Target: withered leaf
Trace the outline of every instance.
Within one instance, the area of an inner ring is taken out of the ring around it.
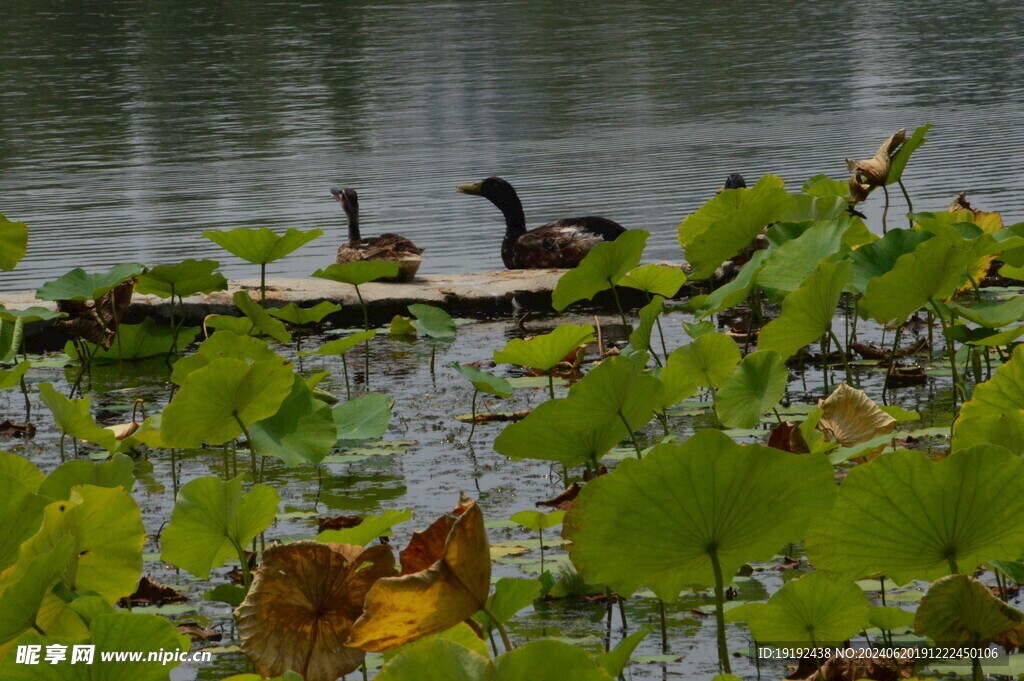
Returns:
[[[843,446],[852,446],[893,431],[897,422],[894,418],[882,411],[863,391],[855,389],[842,382],[827,399],[819,400],[818,406],[824,411],[817,425],[829,441],[837,441]]]

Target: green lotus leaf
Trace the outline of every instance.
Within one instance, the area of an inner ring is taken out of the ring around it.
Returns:
[[[1018,521],[1024,510],[1024,461],[999,446],[983,445],[959,451],[938,462],[930,461],[922,452],[896,450],[851,470],[840,488],[838,501],[830,513],[813,522],[804,541],[809,558],[816,568],[855,579],[883,572],[900,585],[912,579],[930,580],[992,560],[1014,560],[1024,548],[1024,527]]]
[[[812,272],[821,260],[837,254],[841,256],[847,250],[842,241],[845,224],[838,220],[825,220],[811,223],[811,227],[798,237],[787,241],[775,248],[757,277],[757,283],[759,287],[786,292],[795,291]]]
[[[55,501],[47,505],[43,512],[43,522],[38,532],[21,545],[17,562],[8,574],[11,578],[20,579],[36,556],[48,553],[65,537],[73,538],[74,549],[62,572],[62,579],[69,592],[95,592],[111,604],[135,591],[142,571],[142,550],[145,534],[139,507],[124,488],[107,488],[88,485],[74,487],[70,499]],[[57,596],[49,595],[46,600],[64,604]],[[40,626],[47,632],[52,630],[41,622]]]
[[[302,352],[299,354],[303,356],[312,355],[322,355],[343,356],[350,350],[360,344],[370,340],[377,335],[376,331],[372,330],[368,331],[361,331],[355,332],[350,335],[322,344],[316,351]]]
[[[503,349],[494,353],[494,362],[514,364],[547,372],[560,362],[571,352],[580,346],[594,341],[594,328],[589,325],[562,324],[549,333],[540,335],[528,340],[516,339],[509,341]]]
[[[24,257],[27,251],[28,229],[26,224],[22,222],[13,222],[0,212],[0,269],[7,271],[13,270]]]
[[[877,606],[871,605],[869,612],[869,621],[871,626],[886,631],[909,630],[914,630],[914,625],[915,613],[893,606]]]
[[[241,547],[245,547],[261,532],[267,529],[274,521],[280,499],[277,491],[266,485],[256,483],[248,493],[241,492],[243,475],[227,481],[211,476],[194,479],[179,490],[170,522],[164,530],[161,541],[162,549],[161,559],[187,571],[202,579],[208,579],[211,569],[222,566],[229,558],[238,558]]]
[[[910,253],[900,256],[891,270],[870,280],[858,306],[860,316],[865,319],[871,318],[881,323],[904,320],[912,313],[932,300],[948,298],[967,281],[966,268],[975,260],[975,256],[968,248],[958,248],[943,238],[932,238],[922,242]]]
[[[520,611],[529,606],[537,599],[541,597],[542,586],[539,580],[523,578],[501,578],[495,584],[494,592],[488,597],[486,605],[488,611],[502,624],[506,623]],[[474,619],[489,633],[495,626],[490,618],[481,611],[475,614]]]
[[[598,292],[611,288],[639,264],[649,233],[642,230],[628,230],[612,241],[602,241],[595,246],[576,267],[568,271],[560,277],[552,294],[552,304],[555,310],[562,311],[572,303],[585,299],[592,299]]]
[[[8,363],[16,360],[19,351],[23,349],[24,335],[24,321],[20,318],[16,318],[12,321],[0,318],[0,362]]]
[[[681,268],[661,265],[642,265],[631,270],[617,282],[617,285],[641,290],[652,295],[659,295],[667,299],[673,298],[679,291],[686,280],[686,276]]]
[[[295,326],[303,326],[320,323],[327,316],[341,311],[342,306],[328,301],[322,301],[311,307],[301,307],[292,302],[282,307],[267,309],[268,314]]]
[[[683,222],[679,229],[679,242],[686,250],[686,259],[694,269],[691,279],[702,279],[711,275],[722,262],[731,258],[751,243],[764,227],[778,221],[793,198],[783,188],[782,179],[769,175],[762,178],[754,188],[723,191]]]
[[[200,331],[199,327],[190,327],[179,329],[176,336],[174,330],[167,326],[158,325],[152,318],[148,317],[139,324],[120,324],[118,330],[119,337],[108,350],[81,340],[88,347],[89,361],[93,362],[108,363],[136,360],[167,355],[174,347],[183,348],[191,344],[195,339]],[[69,341],[64,348],[65,353],[77,360],[82,359],[75,345]]]
[[[653,352],[652,345],[652,332],[658,317],[666,310],[663,296],[655,295],[649,303],[639,311],[640,325],[629,335],[629,344],[636,350],[647,352]]]
[[[573,423],[587,423],[596,424],[606,420],[625,421],[629,428],[634,431],[646,425],[653,417],[654,411],[660,408],[663,402],[663,389],[659,380],[643,370],[643,366],[629,357],[618,356],[607,359],[570,388],[568,402],[575,414],[569,418]]]
[[[888,175],[886,180],[886,184],[893,184],[900,180],[911,155],[927,141],[925,136],[933,124],[929,123],[918,127],[895,152],[892,157]]]
[[[650,632],[647,628],[627,636],[618,643],[614,649],[598,655],[598,662],[611,676],[616,677],[620,676],[630,660],[632,655],[636,648]]]
[[[396,277],[399,270],[399,264],[392,262],[370,260],[372,261],[357,261],[345,264],[333,264],[325,268],[316,270],[312,276],[355,286],[359,286],[378,279]]]
[[[250,363],[270,360],[278,357],[264,341],[250,336],[240,335],[230,331],[220,330],[213,334],[202,343],[194,354],[179,359],[173,366],[171,381],[179,386],[183,385],[187,376],[194,371],[206,366],[215,359],[230,357],[245,360]]]
[[[953,302],[944,303],[945,307],[957,313],[957,315],[986,328],[994,329],[1006,326],[1024,319],[1024,296],[1015,296],[1005,301],[984,301],[968,306]]]
[[[846,198],[850,195],[850,189],[848,181],[834,180],[823,174],[819,174],[809,178],[801,188],[801,192],[808,195],[821,197],[830,196],[834,196]]]
[[[986,585],[973,576],[956,574],[935,581],[919,604],[915,620],[915,630],[943,646],[956,643],[986,645],[994,642],[1007,647],[1016,647],[1024,643],[1024,612],[996,598]]]
[[[67,273],[56,280],[44,284],[36,293],[36,298],[44,301],[67,300],[97,300],[123,282],[138,275],[142,269],[139,264],[119,264],[105,273],[88,274],[82,268],[77,268]]]
[[[401,654],[410,647],[430,642],[436,640],[441,640],[457,644],[487,658],[491,655],[486,641],[482,639],[475,629],[464,621],[444,631],[426,636],[392,650],[383,652],[382,658],[385,663],[397,655]],[[259,678],[252,681],[261,681]]]
[[[333,415],[339,439],[348,441],[355,440],[373,440],[378,439],[386,433],[392,414],[391,408],[392,400],[390,396],[385,394],[366,394],[354,398],[333,408]]]
[[[221,264],[213,260],[196,260],[190,258],[174,265],[156,266],[140,274],[134,290],[140,294],[151,294],[166,299],[175,296],[183,298],[197,294],[227,290],[229,284],[223,274],[214,272]]]
[[[679,365],[699,387],[717,388],[730,376],[740,361],[740,352],[734,340],[726,334],[717,332],[703,335],[692,342],[673,351],[668,360],[668,366]]]
[[[167,679],[169,671],[178,665],[178,661],[145,661],[146,655],[139,661],[112,659],[108,661],[103,660],[104,653],[119,653],[123,651],[166,651],[176,653],[189,650],[189,637],[179,633],[170,621],[161,616],[126,612],[114,612],[95,617],[90,624],[90,636],[84,640],[40,635],[35,632],[28,632],[18,641],[19,645],[38,645],[45,651],[48,645],[65,645],[69,660],[73,645],[95,645],[92,664],[79,663],[71,664],[68,660],[55,664],[16,664],[16,647],[11,647],[0,668],[0,676],[9,681],[96,681],[100,680],[163,681]]]
[[[848,202],[839,196],[812,196],[805,193],[792,195],[780,216],[780,222],[825,221],[831,221],[843,216],[849,215],[848,210]]]
[[[46,477],[30,460],[22,456],[0,451],[0,474],[6,474],[18,481],[30,492],[35,493]]]
[[[27,569],[21,572],[18,579],[0,580],[0,610],[4,615],[0,620],[0,646],[6,643],[37,624],[37,615],[46,596],[60,579],[63,572],[71,560],[75,542],[71,536],[65,536],[54,544],[50,551],[33,556],[30,560]]]
[[[6,472],[0,472],[0,517],[4,518],[4,523],[0,524],[0,573],[15,562],[21,543],[36,533],[42,521],[44,509],[49,501],[46,497],[35,494],[33,490],[16,477]],[[12,456],[5,453],[5,457]]]
[[[46,321],[66,317],[66,313],[59,312],[43,307],[33,307],[22,309],[8,309],[0,304],[0,320],[14,322],[19,319],[25,324],[41,321]]]
[[[730,428],[755,428],[759,422],[762,414],[777,405],[785,393],[788,380],[788,370],[784,360],[776,353],[770,350],[761,350],[749,355],[742,360],[730,377],[723,381],[716,395],[715,404],[716,412],[722,424]]]
[[[580,648],[560,641],[540,639],[532,641],[494,659],[494,681],[613,681],[613,677],[601,666],[597,659]]]
[[[770,559],[783,544],[801,540],[810,519],[830,509],[836,495],[832,467],[823,455],[794,455],[759,445],[739,445],[719,431],[703,430],[679,445],[657,445],[641,460],[625,459],[612,474],[598,477],[585,486],[564,520],[563,536],[571,541],[569,554],[587,583],[605,584],[625,597],[646,584],[662,601],[672,601],[687,584],[715,584],[714,560],[718,562],[721,576],[733,576],[745,561]]]
[[[813,572],[788,582],[765,603],[749,603],[726,612],[726,621],[747,621],[757,644],[776,644],[813,646],[826,645],[838,645],[861,632],[869,623],[869,603],[862,590],[852,582],[838,582],[822,572]]]
[[[389,333],[394,336],[410,336],[415,335],[416,331],[415,327],[411,323],[409,319],[410,318],[399,315],[395,315],[390,322]]]
[[[851,275],[851,264],[847,262],[831,263],[823,261],[798,289],[783,299],[781,315],[763,328],[759,336],[758,347],[763,350],[774,350],[782,357],[787,359],[804,347],[829,332],[841,294]]]
[[[492,681],[491,662],[486,656],[462,646],[452,641],[440,639],[413,642],[401,647],[384,665],[375,678],[379,681]]]
[[[914,251],[921,243],[934,237],[930,232],[920,230],[892,229],[880,239],[855,250],[847,256],[853,264],[853,276],[847,288],[859,293],[866,292],[868,284],[872,279],[879,277],[892,270],[899,258]]]
[[[260,304],[253,300],[247,291],[242,290],[233,293],[233,300],[235,304],[251,322],[254,328],[283,344],[290,342],[292,336],[281,321],[272,317]]]
[[[716,327],[712,321],[706,320],[705,321],[689,323],[685,321],[681,322],[685,332],[692,339],[696,339],[702,336],[714,332]],[[757,253],[763,253],[762,250]]]
[[[976,386],[971,398],[962,407],[957,421],[954,425],[954,437],[959,430],[959,421],[965,421],[981,415],[992,415],[1007,414],[1024,409],[1024,346],[1016,346],[1009,361],[1000,366],[989,380]]]
[[[548,513],[532,510],[527,510],[516,513],[509,517],[509,520],[527,529],[538,532],[561,524],[565,515],[565,511],[553,511]]]
[[[452,362],[448,366],[456,370],[473,385],[475,390],[502,398],[507,398],[511,396],[513,391],[512,385],[505,379],[471,365],[462,365],[456,362]]]
[[[388,509],[378,516],[367,516],[356,526],[339,530],[326,530],[317,535],[317,541],[339,544],[366,546],[379,537],[389,537],[393,535],[392,529],[395,525],[412,520],[412,512],[408,509],[400,511]]]
[[[702,318],[714,313],[727,309],[747,300],[753,287],[757,284],[758,278],[765,265],[765,261],[771,253],[771,249],[762,249],[755,252],[750,259],[740,270],[734,279],[724,284],[708,295],[693,299],[692,304],[696,302],[698,298],[703,298],[694,307],[695,318]]]
[[[277,457],[290,466],[306,463],[316,464],[329,454],[338,439],[338,435],[331,407],[313,396],[312,392],[301,376],[294,375],[291,390],[275,414],[252,425],[250,431],[256,451],[261,455]]]
[[[242,435],[243,425],[247,426],[274,415],[291,391],[293,376],[291,364],[279,358],[248,364],[243,360],[231,357],[214,359],[205,366],[188,374],[180,390],[162,412],[160,437],[168,447],[199,447],[205,442],[212,445],[222,444]]]
[[[8,370],[4,369],[0,369],[0,390],[5,390],[19,384],[22,379],[31,367],[31,362],[27,361],[22,361],[16,365],[13,369]]]
[[[679,363],[668,362],[665,366],[656,369],[652,372],[662,384],[662,401],[659,409],[663,410],[675,405],[683,400],[692,396],[698,392],[698,388],[687,368]]]
[[[1010,411],[1006,413],[970,413],[965,417],[961,415],[955,423],[952,451],[955,451],[983,444],[999,445],[1017,455],[1024,454],[1024,411]]]
[[[237,228],[224,231],[204,231],[203,236],[217,244],[234,255],[254,264],[264,265],[281,258],[322,235],[323,231],[318,228],[304,232],[290,227],[284,235],[280,235],[267,228]]]
[[[418,332],[434,338],[447,339],[455,338],[456,333],[456,324],[450,315],[442,309],[434,306],[423,304],[408,305],[409,312],[415,317],[410,323]]]
[[[117,444],[114,433],[97,425],[90,412],[91,404],[91,395],[78,399],[69,399],[60,393],[49,383],[39,383],[39,390],[40,398],[52,413],[56,426],[70,437],[100,445],[109,451],[116,450]]]
[[[110,488],[123,487],[126,491],[131,492],[135,482],[133,470],[133,460],[128,455],[117,453],[110,460],[101,463],[80,459],[65,462],[56,468],[39,487],[38,494],[53,500],[65,500],[71,497],[73,487],[84,484]]]
[[[581,410],[567,398],[544,401],[523,420],[509,424],[496,438],[493,445],[495,451],[515,460],[520,460],[525,458],[559,462],[570,467],[598,461],[629,434],[620,419],[594,419],[577,420]],[[627,415],[627,420],[632,427],[631,415]]]

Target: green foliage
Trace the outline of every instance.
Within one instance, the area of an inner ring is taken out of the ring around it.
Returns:
[[[338,439],[338,432],[330,405],[315,398],[311,390],[300,376],[294,374],[291,390],[275,414],[252,425],[250,431],[255,448],[261,455],[277,457],[290,466],[306,463],[317,464],[329,453]]]
[[[978,416],[1010,414],[1024,409],[1024,346],[1018,346],[1014,351],[1009,361],[999,367],[990,380],[975,387],[972,397],[962,407],[958,421],[968,422]],[[961,427],[960,423],[954,423],[954,433],[958,433]]]
[[[102,463],[79,459],[64,462],[51,473],[39,487],[38,494],[53,500],[66,500],[71,498],[73,487],[85,484],[108,488],[121,487],[131,493],[135,481],[132,458],[124,454],[116,454],[109,460]]]
[[[765,603],[748,603],[726,613],[726,621],[747,621],[757,644],[776,643],[786,645],[804,645],[808,646],[839,645],[863,631],[869,624],[869,603],[862,590],[854,582],[834,581],[826,573],[814,572],[788,582]]]
[[[325,268],[316,270],[312,276],[355,286],[359,286],[383,278],[390,278],[398,275],[399,267],[397,263],[381,261],[355,261],[347,264],[333,264]]]
[[[155,266],[139,275],[135,288],[136,293],[151,294],[165,299],[174,296],[184,298],[196,294],[227,290],[228,282],[222,274],[214,272],[221,264],[213,260],[196,260],[190,258],[174,265]]]
[[[338,438],[342,440],[372,440],[379,439],[387,430],[392,415],[391,408],[392,401],[391,397],[385,394],[367,394],[352,399],[333,408],[333,415],[337,430]]]
[[[41,400],[51,410],[56,426],[70,437],[100,445],[109,451],[113,451],[117,445],[114,433],[97,425],[90,412],[92,397],[88,396],[78,399],[69,399],[55,390],[51,383],[39,383],[39,392]]]
[[[176,334],[170,327],[159,325],[151,318],[147,317],[139,324],[123,324],[118,327],[119,340],[114,342],[108,350],[85,341],[80,341],[88,350],[88,361],[99,363],[113,363],[121,361],[131,361],[167,355],[175,345],[180,348],[190,345],[198,335],[200,328],[190,327],[178,330]],[[74,359],[79,360],[83,358],[74,344],[69,341],[64,348],[65,353]]]
[[[616,285],[637,289],[652,295],[659,295],[665,298],[669,299],[675,296],[686,281],[686,275],[680,268],[661,265],[642,265],[631,270],[618,281]]]
[[[325,530],[318,535],[317,540],[323,542],[366,546],[379,537],[389,537],[393,534],[392,529],[395,525],[412,520],[412,512],[408,509],[401,511],[388,509],[378,516],[365,516],[360,523],[354,527],[337,530]]]
[[[25,223],[11,221],[0,212],[0,270],[9,271],[13,270],[25,255],[27,251],[28,229]]]
[[[665,311],[664,298],[656,294],[651,301],[640,310],[640,325],[629,335],[629,343],[636,350],[648,352],[653,352],[652,341],[652,333],[658,317]]]
[[[179,490],[170,522],[162,534],[162,560],[185,570],[202,579],[208,579],[211,569],[222,565],[230,558],[239,556],[242,548],[247,545],[261,532],[267,529],[274,520],[280,499],[278,493],[271,487],[257,483],[248,494],[242,492],[242,475],[226,482],[216,477],[210,476],[192,480]]]
[[[726,334],[714,332],[703,335],[687,345],[678,348],[669,355],[668,366],[677,365],[684,371],[697,386],[709,388],[717,388],[729,377],[740,361],[740,352],[734,340]]]
[[[537,599],[541,597],[542,585],[537,579],[515,578],[501,578],[496,582],[494,592],[487,598],[486,609],[502,624],[506,623],[521,610],[529,606]],[[473,618],[489,632],[495,626],[491,619],[479,611]]]
[[[199,447],[205,442],[212,445],[222,444],[243,434],[243,425],[247,426],[274,415],[290,392],[293,384],[293,374],[290,363],[279,358],[248,364],[240,359],[227,357],[212,360],[205,366],[189,373],[184,380],[182,387],[162,413],[160,432],[163,442],[170,447]]]
[[[561,276],[552,294],[552,304],[555,309],[561,311],[576,301],[593,298],[598,292],[611,288],[639,264],[649,233],[642,230],[627,230],[614,241],[603,241],[595,246],[578,265]]]
[[[782,306],[782,314],[763,328],[759,336],[758,347],[765,350],[775,350],[782,358],[788,358],[808,344],[819,339],[831,329],[832,320],[842,292],[850,277],[851,266],[850,262],[829,263],[823,261],[798,289],[784,298]]]
[[[475,390],[502,398],[507,398],[511,396],[513,391],[512,385],[505,379],[471,365],[462,365],[456,362],[452,362],[448,366],[457,371],[472,384]]]
[[[786,293],[796,290],[815,269],[819,262],[826,258],[842,256],[847,249],[842,242],[845,223],[839,220],[816,221],[798,237],[786,241],[773,250],[764,267],[757,276],[757,285],[763,288]]]
[[[410,313],[415,317],[410,323],[419,332],[432,338],[445,339],[453,339],[456,334],[456,325],[451,316],[441,308],[424,304],[413,304],[408,307]]]
[[[320,323],[327,316],[341,311],[341,305],[327,301],[322,301],[313,306],[304,308],[292,303],[279,308],[267,309],[268,314],[295,326],[303,326]]]
[[[0,593],[0,612],[4,612],[4,617],[0,619],[0,646],[12,640],[25,631],[37,626],[37,615],[46,596],[57,583],[72,557],[75,543],[73,537],[65,536],[57,541],[50,551],[37,554],[30,559],[27,569],[16,579],[11,579]]]
[[[880,239],[852,251],[847,257],[853,264],[853,274],[849,287],[853,291],[859,293],[866,292],[868,284],[872,279],[883,275],[893,269],[899,258],[912,252],[923,242],[934,237],[930,232],[920,230],[890,229],[887,234]]]
[[[722,383],[716,396],[715,405],[716,412],[722,424],[731,428],[755,428],[759,422],[761,415],[778,404],[785,392],[788,378],[788,370],[784,361],[778,354],[770,350],[762,350],[749,355],[742,360],[731,376]]]
[[[248,363],[270,360],[278,357],[269,347],[266,342],[256,338],[237,334],[230,331],[220,330],[213,334],[200,345],[195,353],[182,358],[174,364],[170,380],[179,386],[183,385],[187,376],[194,371],[206,366],[215,359],[230,357],[244,360]]]
[[[886,180],[886,184],[893,184],[900,180],[911,155],[927,141],[925,136],[934,124],[929,123],[925,125],[917,127],[914,131],[899,148],[892,157],[891,163],[888,175]]]
[[[4,470],[0,469],[0,516],[6,520],[0,526],[0,573],[15,562],[21,543],[33,535],[38,529],[43,517],[43,510],[50,499],[36,493],[39,483],[38,479],[26,479],[25,474],[18,474],[10,468]],[[14,455],[2,453],[5,460],[20,459]],[[32,465],[31,470],[39,472]]]
[[[1024,461],[998,446],[984,445],[957,452],[938,462],[928,460],[921,452],[895,451],[852,469],[841,486],[837,503],[830,513],[816,519],[805,539],[807,554],[815,567],[848,578],[859,578],[883,572],[900,585],[912,579],[932,580],[958,570],[968,570],[989,560],[1015,560],[1024,549],[1024,526],[1018,521],[1024,512]]]
[[[104,273],[88,274],[81,268],[76,268],[57,279],[43,285],[36,293],[36,298],[46,301],[65,300],[97,300],[123,282],[138,275],[142,270],[141,266],[137,264],[121,264]]]
[[[996,598],[984,583],[970,575],[950,575],[934,582],[919,605],[915,620],[915,627],[918,632],[944,645],[955,643],[986,645],[995,642],[1005,646],[1016,646],[1024,634],[1024,612]]]
[[[359,331],[352,334],[326,343],[322,345],[315,351],[301,352],[300,355],[324,355],[343,356],[351,349],[364,342],[368,341],[376,336],[376,331]]]
[[[252,330],[257,330],[261,333],[266,335],[283,344],[291,342],[292,336],[281,321],[272,317],[267,311],[251,298],[247,291],[236,291],[233,297],[234,304],[246,315],[252,325]]]
[[[613,473],[593,480],[584,487],[564,521],[563,535],[572,542],[569,548],[571,558],[587,582],[605,584],[623,596],[634,593],[640,586],[647,586],[664,602],[675,598],[686,584],[715,584],[714,561],[720,565],[720,575],[732,576],[745,561],[770,559],[781,545],[801,540],[810,519],[830,508],[836,495],[831,466],[823,455],[793,455],[759,445],[738,445],[719,431],[703,430],[679,445],[657,445],[641,461],[626,459]]]
[[[562,324],[549,333],[537,336],[531,339],[514,339],[508,342],[503,349],[494,353],[494,362],[514,364],[547,372],[560,362],[572,351],[584,344],[594,341],[594,328],[589,325],[580,325]]]
[[[552,511],[547,513],[533,510],[529,510],[516,513],[509,517],[509,520],[527,529],[538,532],[561,524],[565,515],[565,511]]]
[[[237,228],[225,231],[204,231],[203,236],[240,258],[254,264],[264,265],[279,259],[322,235],[322,230],[315,229],[304,232],[290,227],[284,235],[280,235],[267,228]]]

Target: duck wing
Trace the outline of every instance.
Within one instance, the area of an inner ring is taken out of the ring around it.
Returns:
[[[517,268],[569,268],[577,266],[580,262],[594,246],[606,240],[613,240],[625,230],[621,225],[605,218],[595,217],[586,217],[560,220],[530,231],[519,237],[512,246]]]

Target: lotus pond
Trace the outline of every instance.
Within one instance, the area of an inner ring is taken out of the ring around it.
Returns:
[[[131,292],[157,294],[171,301],[228,287],[213,260],[145,268],[131,263],[97,275],[75,270],[37,292],[59,309],[1,310],[6,454],[0,454],[0,678],[124,678],[470,680],[757,677],[882,678],[1020,673],[1024,615],[1015,605],[1024,575],[1024,361],[1015,339],[1024,332],[1024,301],[1014,283],[1024,277],[1024,224],[1004,226],[997,213],[974,210],[961,198],[947,210],[887,215],[882,195],[897,189],[909,156],[924,140],[928,126],[886,141],[870,161],[851,161],[851,181],[812,178],[797,191],[768,175],[750,189],[724,190],[681,224],[691,281],[719,280],[706,294],[673,301],[687,277],[678,268],[641,264],[648,234],[636,229],[600,246],[558,282],[551,312],[516,319],[460,320],[428,305],[414,305],[389,323],[346,327],[336,306],[265,308],[263,290],[235,292],[238,316],[207,316],[200,328],[129,318]],[[97,651],[208,650],[213,660],[172,665],[138,662],[26,664],[19,649],[92,643]],[[208,236],[259,270],[320,235],[240,229]],[[792,649],[861,649],[872,645],[955,651],[958,659],[936,662],[792,655]],[[372,262],[326,267],[313,274],[351,287],[394,274],[394,264]],[[63,352],[34,353],[31,326],[52,320],[70,335]],[[4,220],[0,267],[12,269],[24,251],[24,225]],[[612,313],[583,307],[598,294],[611,304]],[[736,270],[725,284],[716,273],[725,260]],[[761,234],[767,247],[747,248]]]

